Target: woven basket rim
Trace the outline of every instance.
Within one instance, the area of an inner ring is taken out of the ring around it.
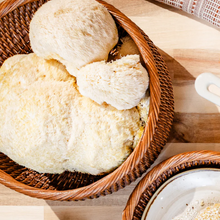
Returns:
[[[220,152],[205,150],[200,151],[191,151],[175,155],[163,161],[157,165],[144,176],[141,181],[137,184],[135,188],[131,194],[128,200],[124,210],[122,220],[130,220],[134,219],[134,214],[137,210],[143,214],[146,206],[148,202],[143,202],[144,198],[149,201],[159,188],[163,184],[169,180],[170,178],[188,170],[194,170],[199,168],[194,166],[201,166],[202,163],[202,168],[211,168],[206,165],[212,163],[212,168],[216,168],[220,169],[220,167],[215,164],[217,161],[220,165]],[[167,176],[166,179],[162,180],[161,176],[166,176],[166,174],[174,170],[178,170],[178,172],[171,176]],[[155,188],[155,183],[160,181],[160,185]],[[197,165],[192,166],[192,163],[194,163]],[[147,198],[145,194],[148,191]],[[154,188],[153,192],[150,190]],[[139,211],[141,206],[141,209],[143,211]],[[135,217],[135,219],[141,219],[136,217]],[[179,169],[181,166],[181,170]]]
[[[149,114],[144,133],[141,139],[135,149],[127,159],[124,163],[115,170],[109,174],[89,185],[75,189],[63,190],[63,191],[43,189],[31,187],[17,181],[7,174],[4,171],[0,170],[0,182],[9,187],[30,196],[41,198],[42,194],[44,194],[44,198],[53,200],[56,195],[59,199],[57,200],[79,200],[90,197],[94,194],[97,194],[106,190],[110,188],[119,181],[121,181],[127,175],[132,171],[136,169],[140,162],[143,157],[144,153],[148,151],[156,129],[156,127],[159,117],[161,101],[161,92],[160,83],[156,66],[153,54],[140,29],[133,22],[117,9],[113,6],[100,0],[96,0],[105,6],[119,24],[128,32],[135,42],[139,49],[141,53],[149,73],[151,79],[150,82],[150,87],[151,97]],[[34,2],[33,0],[6,0],[0,4],[0,18],[1,18],[18,7],[27,3]],[[151,85],[154,80],[155,84]],[[147,141],[147,144],[144,143]]]

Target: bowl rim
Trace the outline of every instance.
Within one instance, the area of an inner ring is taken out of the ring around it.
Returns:
[[[143,213],[141,220],[146,220],[146,218],[150,209],[154,202],[157,198],[158,195],[171,183],[177,179],[192,173],[196,173],[206,171],[213,171],[220,172],[220,168],[207,168],[203,167],[205,168],[196,168],[189,170],[183,171],[175,175],[163,182],[163,183],[155,192],[152,196],[147,204],[147,205]]]
[[[177,176],[182,174],[186,172],[191,172],[195,170],[206,168],[207,169],[220,169],[220,152],[204,150],[202,151],[192,151],[178,154],[167,159],[157,165],[145,175],[142,179],[137,185],[131,194],[124,209],[123,214],[123,220],[129,220],[133,219],[136,211],[138,211],[138,217],[135,215],[135,219],[141,220],[149,203],[153,197],[157,194],[158,190],[160,190],[162,186],[171,180],[176,178]]]

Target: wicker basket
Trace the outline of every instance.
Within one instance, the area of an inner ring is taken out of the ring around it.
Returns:
[[[150,105],[149,116],[144,133],[138,145],[132,153],[123,164],[114,171],[107,175],[103,176],[96,176],[74,172],[65,172],[61,174],[41,174],[27,168],[20,166],[2,153],[0,155],[0,182],[5,185],[19,192],[38,198],[54,200],[82,200],[86,198],[96,198],[102,195],[110,194],[127,185],[134,181],[144,173],[154,161],[157,157],[165,144],[173,121],[174,111],[173,90],[169,74],[166,66],[162,58],[157,49],[149,39],[137,26],[118,10],[112,6],[102,1],[98,1],[108,9],[119,26],[125,30],[133,39],[137,45],[142,55],[150,76],[150,87],[151,101]],[[30,20],[37,9],[48,0],[31,1],[29,0],[7,0],[0,4],[0,66],[5,59],[16,54],[26,54],[32,52],[29,42],[29,37],[28,33]]]
[[[156,166],[141,180],[132,193],[128,201],[123,213],[123,220],[140,220],[149,201],[154,194],[161,185],[166,181],[175,175],[176,175],[187,170],[199,168],[220,168],[220,153],[211,151],[192,151],[194,152],[189,152],[176,155],[168,159]]]

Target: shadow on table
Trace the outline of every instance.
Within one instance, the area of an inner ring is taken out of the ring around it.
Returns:
[[[185,83],[183,82],[190,84],[194,84],[195,78],[195,77],[188,72],[180,63],[168,54],[166,53],[162,50],[158,48],[159,51],[163,58],[166,63],[167,67],[168,67],[172,82],[176,84],[176,83],[180,82],[181,83]]]
[[[170,143],[220,143],[220,122],[219,124],[220,118],[219,110],[216,105],[206,100],[198,95],[194,87],[195,77],[188,72],[178,61],[161,50],[159,50],[165,61],[170,72],[173,84],[174,92],[175,112],[173,124],[168,141]]]

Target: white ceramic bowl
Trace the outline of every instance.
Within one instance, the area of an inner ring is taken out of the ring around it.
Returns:
[[[215,203],[220,203],[220,169],[208,168],[203,168],[199,169],[195,169],[188,171],[186,171],[174,176],[165,182],[154,194],[151,198],[146,207],[141,220],[193,220],[196,216],[199,211],[206,207]]]

